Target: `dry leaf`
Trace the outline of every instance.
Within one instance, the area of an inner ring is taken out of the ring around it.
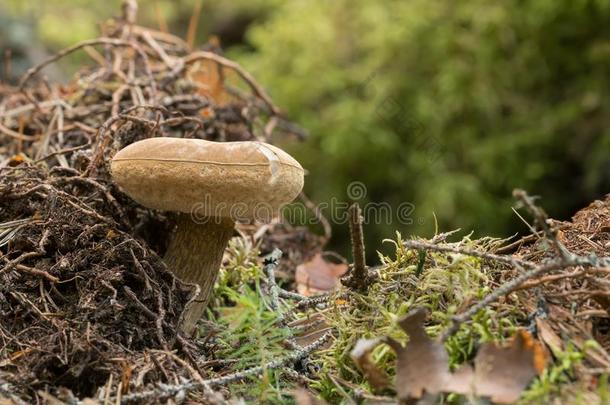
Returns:
[[[393,339],[388,339],[387,342],[397,354],[396,391],[400,399],[421,398],[425,391],[432,394],[440,392],[445,388],[452,376],[449,370],[448,361],[448,354],[441,344],[430,339],[425,331],[423,324],[427,317],[427,311],[421,307],[413,310],[399,322],[400,327],[408,334],[409,340],[406,348]]]
[[[224,81],[224,76],[229,72],[226,70],[220,70],[223,68],[214,61],[206,60],[201,60],[191,65],[187,72],[187,77],[199,86],[199,92],[202,96],[209,97],[219,106],[223,106],[227,104],[231,101],[231,95],[225,90]]]
[[[365,377],[376,391],[379,391],[389,386],[389,379],[386,373],[379,369],[374,362],[371,356],[372,351],[382,342],[382,339],[376,338],[378,339],[359,339],[354,348],[350,354],[355,363]]]
[[[490,397],[493,402],[500,403],[511,403],[518,400],[523,390],[527,387],[534,377],[543,371],[546,365],[546,355],[541,345],[525,330],[519,330],[508,345],[504,347],[500,347],[492,343],[483,345],[479,350],[475,359],[475,389],[478,396]]]
[[[122,364],[123,370],[121,378],[122,384],[121,383],[122,389],[122,393],[125,394],[127,393],[129,389],[129,385],[131,378],[133,370],[133,369],[129,363],[125,361],[122,361]]]
[[[300,294],[308,296],[318,293],[322,293],[332,291],[340,285],[340,277],[345,274],[348,268],[347,264],[335,264],[324,259],[320,253],[317,253],[311,260],[302,264],[297,266],[295,278],[297,285],[297,290]]]
[[[417,307],[398,323],[410,338],[405,348],[391,337],[385,340],[397,354],[396,379],[396,390],[399,400],[406,401],[421,398],[425,393],[434,394],[442,392],[463,394],[469,396],[489,397],[495,403],[510,403],[518,400],[522,392],[536,375],[544,370],[547,360],[546,352],[541,344],[533,339],[526,330],[519,330],[507,346],[501,346],[491,343],[481,346],[474,360],[474,369],[468,364],[463,365],[453,373],[449,371],[448,354],[442,344],[429,338],[424,328],[424,323],[427,318],[427,310]],[[372,341],[362,347],[370,352],[375,346]]]

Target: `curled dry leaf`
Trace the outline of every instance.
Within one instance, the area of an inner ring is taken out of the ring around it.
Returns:
[[[391,338],[372,340],[361,340],[354,350],[361,354],[358,359],[365,362],[366,368],[360,367],[365,376],[379,372],[369,370],[372,362],[367,363],[366,356],[379,343],[385,341],[397,353],[396,380],[395,388],[400,401],[406,401],[422,398],[423,394],[455,393],[471,396],[487,397],[496,403],[510,403],[518,400],[521,394],[535,376],[543,371],[547,362],[547,355],[542,345],[533,339],[531,335],[524,330],[519,330],[507,346],[499,346],[494,343],[482,344],[474,360],[474,368],[468,364],[461,365],[454,373],[449,370],[448,355],[442,344],[429,338],[424,328],[424,323],[427,318],[427,310],[417,307],[399,322],[400,327],[409,335],[409,341],[405,347]]]
[[[311,260],[302,264],[297,266],[295,278],[297,285],[297,291],[303,295],[310,296],[319,293],[324,293],[332,291],[340,285],[340,279],[346,272],[349,267],[345,264],[335,264],[324,259],[320,253],[317,253]]]
[[[374,339],[359,339],[354,348],[350,353],[352,358],[357,366],[371,385],[377,392],[389,386],[389,379],[386,373],[379,369],[374,362],[371,355],[373,350],[382,340],[378,338]]]

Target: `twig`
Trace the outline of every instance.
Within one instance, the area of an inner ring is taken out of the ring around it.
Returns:
[[[143,303],[139,300],[136,294],[128,287],[124,285],[123,289],[126,294],[131,298],[142,311],[145,315],[149,317],[153,321],[155,321],[156,325],[157,337],[161,345],[166,348],[168,347],[168,343],[164,335],[163,328],[163,321],[162,317],[155,313],[151,310]]]
[[[54,276],[43,270],[39,270],[31,267],[19,264],[15,266],[15,270],[16,270],[23,273],[28,274],[39,277],[42,277],[49,281],[53,283],[56,283],[60,281],[57,277]]]
[[[292,299],[292,300],[301,301],[309,299],[307,298],[309,297],[303,295],[280,288],[278,288],[278,293],[281,298]]]
[[[239,372],[234,373],[221,377],[204,380],[201,382],[189,382],[177,385],[159,384],[156,389],[127,395],[123,396],[121,402],[126,403],[137,401],[145,401],[154,398],[158,400],[175,396],[180,393],[184,393],[198,389],[204,388],[204,384],[210,386],[221,386],[240,381],[250,377],[256,376],[267,370],[282,368],[289,364],[294,363],[307,357],[328,342],[332,336],[332,332],[327,332],[322,336],[311,344],[296,350],[287,356],[277,360],[271,361],[264,365],[255,367]]]
[[[186,38],[186,42],[191,49],[194,45],[201,12],[202,4],[202,0],[197,0],[195,3],[188,26]]]
[[[354,272],[356,276],[362,278],[366,277],[365,249],[364,244],[362,224],[362,217],[360,208],[358,204],[354,203],[349,209],[350,227],[350,233],[352,246],[354,265]]]
[[[275,277],[275,268],[277,267],[282,256],[282,252],[278,249],[274,249],[264,260],[264,271],[267,276],[270,291],[271,299],[270,306],[273,311],[279,311],[279,288],[277,285]]]
[[[335,298],[340,298],[346,296],[347,294],[336,296],[333,294],[323,294],[302,300],[296,304],[295,309],[298,310],[303,310],[309,308],[314,307],[321,304],[326,304],[331,300]]]
[[[37,140],[40,136],[42,134],[32,135],[25,135],[15,131],[5,126],[0,123],[0,131],[10,137],[23,141],[33,141]]]
[[[366,292],[372,280],[365,262],[365,249],[362,226],[362,217],[360,208],[356,202],[349,207],[349,223],[351,242],[354,262],[349,275],[341,282],[348,287],[360,292]]]
[[[524,244],[537,239],[539,237],[536,235],[532,234],[523,237],[507,245],[501,247],[497,249],[497,253],[502,253],[509,252],[523,245]]]
[[[502,263],[513,266],[517,268],[532,268],[537,267],[535,263],[527,261],[510,256],[500,255],[464,248],[442,245],[420,241],[411,240],[403,242],[403,246],[407,248],[421,250],[428,250],[465,255]]]
[[[587,275],[587,270],[576,271],[571,273],[565,274],[558,274],[545,276],[535,280],[531,280],[520,285],[516,290],[521,290],[533,288],[543,284],[554,282],[564,279],[571,278],[575,278]]]
[[[151,96],[154,97],[156,90],[156,86],[148,61],[148,57],[139,46],[133,43],[122,40],[110,38],[97,38],[99,39],[86,40],[58,52],[54,55],[28,70],[21,79],[18,86],[19,91],[25,94],[27,98],[31,100],[34,104],[39,105],[25,91],[25,85],[33,76],[39,72],[46,66],[76,51],[88,46],[99,45],[107,45],[129,47],[133,48],[140,56],[143,61],[145,70],[150,82],[151,92]]]
[[[0,113],[0,118],[6,118],[25,113],[35,109],[37,107],[31,103],[29,104],[23,105],[7,111]],[[71,106],[61,99],[53,99],[38,103],[40,108],[56,107],[60,105],[67,109],[71,109]]]
[[[510,281],[505,283],[469,309],[461,314],[452,317],[452,324],[448,330],[443,335],[441,340],[445,341],[459,330],[460,325],[468,320],[477,313],[484,308],[498,300],[499,298],[509,294],[517,289],[520,285],[529,280],[552,270],[560,268],[558,262],[551,265],[537,267],[529,271],[522,274],[516,278]]]
[[[304,203],[307,208],[311,210],[316,218],[322,226],[324,231],[324,236],[321,242],[323,246],[329,241],[332,236],[332,228],[329,221],[323,214],[318,205],[314,204],[302,191],[299,196],[300,200]]]
[[[531,212],[535,219],[537,224],[541,227],[546,237],[554,247],[557,252],[563,259],[567,261],[571,260],[573,255],[562,245],[557,238],[556,231],[551,228],[548,222],[548,218],[545,212],[539,207],[534,204],[534,199],[527,194],[524,190],[516,189],[513,192],[513,196],[516,198]]]

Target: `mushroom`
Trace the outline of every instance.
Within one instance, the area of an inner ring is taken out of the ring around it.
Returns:
[[[203,314],[222,263],[223,253],[234,231],[235,221],[268,221],[279,213],[280,207],[294,200],[303,187],[304,170],[298,162],[288,154],[275,146],[260,142],[214,142],[196,139],[157,137],[136,142],[119,151],[112,160],[111,167],[112,178],[128,196],[147,208],[176,212],[176,227],[164,259],[171,272],[184,282],[197,284],[200,288],[200,294],[185,312],[181,328],[187,335],[192,335],[197,322]]]

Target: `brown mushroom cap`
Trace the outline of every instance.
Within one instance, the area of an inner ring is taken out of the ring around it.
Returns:
[[[226,217],[238,220],[249,220],[254,219],[265,221],[277,214],[281,206],[294,200],[303,187],[304,171],[300,164],[288,154],[275,146],[260,142],[216,142],[194,139],[160,137],[147,139],[131,144],[117,153],[111,163],[111,170],[114,181],[132,198],[143,206],[154,209],[190,213],[196,217]]]

